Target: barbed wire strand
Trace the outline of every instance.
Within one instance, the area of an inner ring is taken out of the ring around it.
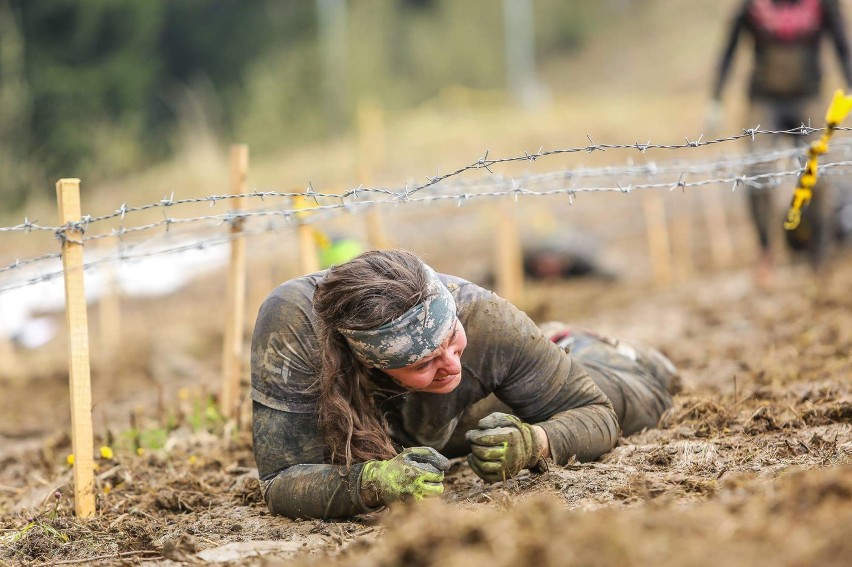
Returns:
[[[471,199],[526,195],[531,196],[548,196],[564,194],[599,193],[628,193],[637,190],[670,189],[682,189],[714,185],[731,185],[733,190],[746,186],[760,188],[777,186],[780,179],[799,176],[804,170],[804,166],[792,170],[748,175],[730,175],[726,177],[688,181],[682,176],[675,182],[644,183],[609,186],[566,187],[547,190],[531,190],[516,182],[499,190],[486,192],[473,192],[432,195],[422,197],[400,196],[387,200],[368,200],[345,202],[338,196],[328,197],[342,202],[315,205],[308,209],[295,208],[237,211],[230,211],[219,214],[180,218],[171,217],[138,226],[118,229],[76,240],[68,238],[64,233],[69,228],[61,228],[56,231],[59,238],[82,244],[92,241],[121,236],[162,227],[202,222],[225,223],[231,224],[246,219],[271,216],[297,217],[302,222],[310,224],[309,216],[316,213],[329,211],[352,212],[358,209],[380,205],[397,205],[402,202],[423,204],[456,200],[460,204]],[[852,161],[826,163],[820,166],[821,171],[852,166]]]
[[[326,221],[342,211],[355,212],[362,208],[377,206],[399,205],[400,199],[361,201],[355,203],[322,205],[309,209],[298,209],[255,211],[233,211],[225,214],[177,219],[171,218],[153,223],[93,236],[84,236],[81,241],[69,240],[80,244],[113,236],[121,237],[130,233],[178,224],[212,221],[218,225],[252,219],[269,218],[283,218],[285,222],[279,225],[272,224],[260,229],[244,228],[241,233],[204,239],[191,243],[138,254],[128,254],[123,242],[119,253],[85,264],[85,270],[110,262],[131,260],[175,253],[223,244],[241,236],[254,236],[288,228],[296,224],[312,224]],[[788,171],[689,181],[682,177],[675,183],[656,183],[609,187],[565,187],[541,191],[531,191],[516,183],[511,189],[481,193],[465,193],[408,198],[407,203],[425,203],[455,200],[458,207],[471,199],[513,197],[517,200],[521,196],[551,196],[568,195],[570,205],[578,193],[604,192],[628,194],[638,190],[668,189],[669,191],[723,184],[729,184],[733,190],[747,186],[765,188],[778,185],[781,179],[801,174],[803,167]],[[7,285],[0,285],[0,293],[60,277],[62,269],[32,278],[11,282]],[[17,262],[0,269],[0,273],[23,267],[37,262],[61,258],[61,254],[55,253]],[[826,163],[819,166],[824,175],[832,175],[832,169],[852,168],[852,161]]]
[[[703,141],[703,133],[697,140],[691,141],[685,136],[684,143],[672,144],[654,144],[649,139],[646,143],[618,144],[597,144],[588,136],[590,145],[550,150],[539,149],[536,153],[489,159],[487,149],[483,156],[471,163],[444,174],[427,177],[425,183],[405,186],[399,189],[374,188],[359,186],[341,193],[323,193],[314,191],[310,183],[304,192],[255,191],[245,194],[233,194],[211,195],[174,200],[174,193],[158,201],[138,206],[128,206],[125,202],[113,212],[98,216],[86,215],[64,227],[46,226],[25,219],[24,223],[9,227],[0,227],[0,232],[61,231],[71,229],[81,231],[88,229],[92,224],[117,218],[124,219],[127,214],[153,209],[191,204],[208,203],[212,207],[218,202],[236,198],[297,197],[340,199],[344,200],[350,197],[357,199],[358,193],[385,195],[397,199],[409,200],[412,195],[470,171],[484,169],[493,175],[492,166],[514,162],[534,162],[541,158],[565,154],[623,149],[635,149],[644,154],[649,150],[674,150],[704,147],[749,138],[753,141],[759,136],[808,136],[812,134],[822,132],[825,128],[814,128],[803,124],[799,127],[783,130],[760,130],[760,125],[749,129],[743,129],[742,133]],[[836,131],[848,131],[852,128],[838,127]],[[805,152],[804,148],[797,151]]]

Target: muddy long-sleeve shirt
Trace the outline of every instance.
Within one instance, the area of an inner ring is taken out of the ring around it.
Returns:
[[[469,407],[493,393],[524,421],[542,426],[548,437],[553,460],[562,465],[573,456],[582,461],[593,460],[614,446],[620,429],[611,402],[570,355],[544,337],[539,328],[521,311],[489,291],[456,277],[439,275],[455,298],[459,319],[466,331],[468,344],[462,356],[462,378],[458,387],[446,395],[405,390],[379,371],[372,373],[376,388],[373,395],[380,411],[387,417],[391,439],[401,446],[430,446],[440,451],[453,433],[460,417]],[[346,467],[328,464],[326,448],[317,421],[318,378],[321,361],[311,297],[325,273],[321,272],[286,282],[274,290],[261,306],[252,341],[251,370],[252,381],[254,450],[266,502],[273,513],[294,517],[342,517],[370,511],[360,499],[358,482],[363,464]]]
[[[820,47],[823,36],[828,36],[834,45],[847,86],[852,85],[852,68],[850,64],[850,49],[838,0],[745,0],[733,20],[727,42],[721,58],[713,88],[713,97],[719,99],[730,70],[733,58],[741,36],[748,34],[754,39],[754,61],[749,90],[750,98],[782,99],[801,98],[819,95],[821,79]]]

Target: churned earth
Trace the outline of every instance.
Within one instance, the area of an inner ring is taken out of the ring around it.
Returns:
[[[852,299],[852,257],[847,253],[819,277],[800,264],[781,267],[771,290],[756,290],[746,270],[719,272],[661,289],[613,282],[575,281],[536,285],[531,291],[529,310],[540,320],[570,318],[578,324],[661,346],[682,370],[684,389],[658,428],[625,438],[598,462],[572,464],[486,487],[461,460],[453,463],[443,498],[347,521],[294,521],[269,515],[260,497],[247,428],[224,424],[199,393],[184,387],[171,399],[144,379],[148,351],[128,354],[129,373],[115,372],[116,379],[137,381],[108,388],[111,395],[133,386],[156,402],[150,410],[128,409],[131,433],[115,424],[99,440],[115,450],[99,457],[97,476],[98,516],[88,520],[75,519],[67,455],[71,450],[64,429],[62,375],[19,377],[13,389],[4,384],[4,406],[18,412],[4,412],[0,461],[0,563],[29,565],[150,563],[163,565],[229,562],[238,565],[314,564],[427,566],[540,564],[545,565],[704,565],[708,558],[725,565],[844,565],[852,553]],[[37,393],[45,395],[30,414],[24,410]],[[161,444],[144,438],[161,435]]]

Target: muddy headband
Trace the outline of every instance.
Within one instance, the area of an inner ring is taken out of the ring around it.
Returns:
[[[437,275],[431,268],[426,267],[429,279],[427,299],[413,307],[399,317],[375,329],[365,330],[337,329],[347,341],[355,356],[362,362],[378,369],[392,369],[401,368],[414,363],[435,351],[449,335],[456,321],[456,308],[454,299],[448,289],[442,284]]]

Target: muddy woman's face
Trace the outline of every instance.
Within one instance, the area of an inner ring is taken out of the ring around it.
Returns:
[[[449,393],[457,387],[461,379],[461,357],[467,342],[465,330],[457,319],[455,326],[448,337],[434,352],[415,363],[399,369],[386,369],[382,371],[401,385],[412,390],[441,394]]]

